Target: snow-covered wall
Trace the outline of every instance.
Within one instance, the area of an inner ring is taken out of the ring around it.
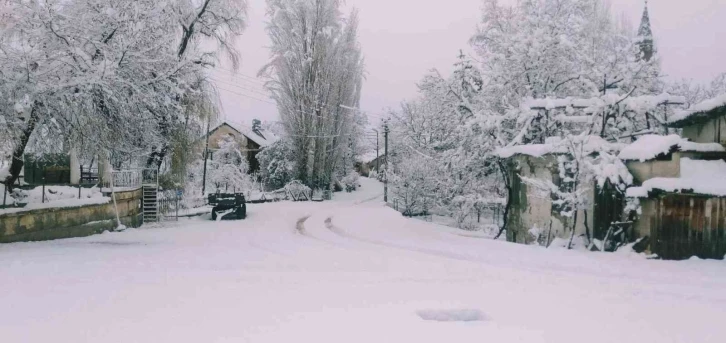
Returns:
[[[113,229],[117,226],[114,206],[111,202],[74,206],[66,206],[5,213],[0,215],[0,243],[27,241],[35,241],[87,236]],[[142,223],[141,203],[142,191],[140,189],[116,193],[116,197],[119,214],[122,223],[128,227],[139,227]]]
[[[720,117],[713,118],[703,123],[690,125],[683,128],[683,137],[687,138],[698,143],[719,143],[726,146],[726,117]]]
[[[671,156],[671,160],[651,160],[642,162],[636,160],[626,161],[626,165],[628,169],[633,176],[635,185],[642,185],[643,182],[656,177],[674,178],[680,176],[680,161],[681,153],[675,152],[669,156]]]
[[[543,196],[522,181],[519,175],[530,178],[545,179],[553,179],[553,175],[557,174],[557,164],[555,155],[546,155],[542,157],[535,157],[523,155],[518,155],[511,158],[509,162],[514,164],[510,169],[513,173],[510,177],[512,181],[513,193],[511,208],[508,220],[507,241],[525,244],[533,244],[537,238],[535,234],[540,233],[540,243],[545,244],[555,238],[569,239],[571,234],[568,222],[573,218],[565,218],[552,209],[552,202],[551,198]],[[585,234],[586,226],[584,210],[577,213],[577,223],[575,227],[575,235],[577,236]],[[591,200],[588,210],[587,226],[592,234],[593,218],[594,188],[589,188],[588,195]]]

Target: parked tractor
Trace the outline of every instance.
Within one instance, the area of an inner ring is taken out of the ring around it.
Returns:
[[[218,213],[223,212],[229,212],[224,214],[223,215],[222,220],[238,220],[246,218],[246,203],[244,195],[240,193],[216,193],[214,194],[209,194],[208,199],[210,205],[214,206],[212,210],[212,220],[217,220]]]

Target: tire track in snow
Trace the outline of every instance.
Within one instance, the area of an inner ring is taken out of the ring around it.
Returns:
[[[341,237],[356,241],[393,249],[424,254],[432,256],[445,258],[475,263],[479,263],[482,262],[469,256],[452,253],[448,253],[433,249],[407,246],[386,242],[378,240],[359,237],[346,232],[333,224],[331,215],[331,217],[326,218],[325,223],[326,228],[333,233]]]
[[[308,234],[307,231],[304,225],[305,221],[311,217],[311,215],[308,215],[303,217],[299,218],[296,224],[296,229],[298,233],[304,236],[313,238],[315,238]]]
[[[384,194],[379,194],[375,196],[367,199],[365,199],[355,202],[355,205],[358,205],[373,201],[382,197],[383,195]]]

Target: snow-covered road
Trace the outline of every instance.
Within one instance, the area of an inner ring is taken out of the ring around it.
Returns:
[[[422,342],[723,342],[726,338],[726,263],[721,261],[662,262],[635,256],[545,249],[492,241],[477,235],[416,220],[405,219],[380,203],[380,184],[364,178],[362,190],[326,203],[281,203],[249,206],[249,220],[233,222],[186,221],[119,233],[49,242],[0,245],[0,342],[14,342]]]

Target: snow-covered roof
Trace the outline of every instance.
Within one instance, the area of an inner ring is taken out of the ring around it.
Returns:
[[[699,160],[694,160],[687,158],[681,158],[680,163],[680,177],[676,178],[655,178],[645,181],[641,187],[632,187],[628,189],[626,195],[629,197],[648,197],[652,191],[657,190],[668,192],[683,193],[689,193],[718,196],[726,196],[726,185],[723,181],[726,177],[726,161],[720,160],[711,161]]]
[[[676,112],[667,122],[667,126],[676,128],[683,127],[710,119],[716,117],[726,115],[726,94],[723,94],[714,98],[706,100],[687,109]]]
[[[673,151],[708,152],[721,152],[726,151],[723,146],[717,143],[697,143],[689,141],[675,134],[666,136],[649,134],[641,136],[633,143],[623,148],[618,157],[623,160],[637,160],[642,162],[653,159],[662,154],[667,154]]]
[[[222,126],[227,125],[231,127],[242,134],[249,139],[263,148],[268,146],[279,140],[279,138],[267,130],[262,130],[257,132],[252,130],[252,128],[240,123],[226,121],[217,126],[213,131]]]
[[[567,152],[567,147],[563,145],[561,137],[551,137],[546,139],[544,144],[531,144],[510,146],[497,149],[494,154],[502,158],[509,158],[518,155],[523,155],[537,157],[541,157],[548,154],[561,154]],[[621,145],[617,143],[611,143],[598,136],[588,136],[584,148],[585,152],[592,153],[590,152],[604,151],[615,152],[620,150]]]

